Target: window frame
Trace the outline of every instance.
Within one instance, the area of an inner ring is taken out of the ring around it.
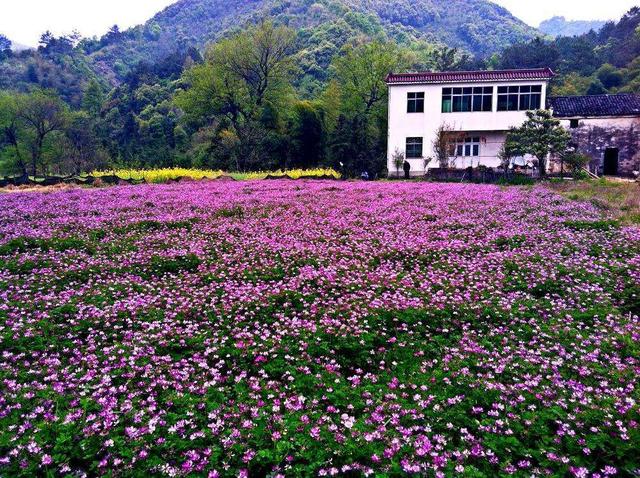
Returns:
[[[453,152],[452,157],[461,158],[469,158],[480,157],[480,149],[482,142],[482,138],[479,136],[469,136],[453,143]]]
[[[424,137],[406,137],[405,146],[405,159],[419,159],[423,158],[424,150]],[[419,146],[419,150],[417,149]]]
[[[493,102],[494,86],[462,86],[460,87],[442,87],[441,113],[489,112],[493,112]]]
[[[515,111],[530,111],[542,108],[542,96],[543,90],[542,85],[535,85],[529,84],[527,85],[502,85],[497,87],[497,102],[496,106],[498,112]]]
[[[423,92],[407,92],[407,113],[424,113],[425,93]]]

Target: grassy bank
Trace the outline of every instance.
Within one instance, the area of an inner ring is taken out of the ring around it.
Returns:
[[[631,224],[640,224],[640,183],[636,182],[617,180],[602,179],[594,181],[567,181],[551,183],[551,188],[555,191],[570,199],[580,201],[588,201],[600,209],[611,212],[624,223]]]

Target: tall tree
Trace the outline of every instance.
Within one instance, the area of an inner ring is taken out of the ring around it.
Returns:
[[[30,164],[31,174],[36,177],[38,171],[38,167],[42,165],[45,141],[55,133],[63,131],[67,123],[68,110],[65,104],[57,97],[49,92],[41,90],[37,90],[29,95],[24,95],[18,98],[16,118],[22,123],[29,137]]]
[[[82,101],[82,108],[93,117],[99,117],[105,97],[102,88],[97,80],[92,79],[85,90]]]
[[[386,148],[386,104],[388,88],[384,80],[389,72],[408,69],[414,60],[411,54],[392,43],[374,41],[369,43],[345,47],[342,53],[334,58],[332,67],[342,95],[342,112],[343,118],[339,125],[357,124],[361,126],[354,133],[358,136],[355,142],[359,145],[358,160],[349,173],[358,174],[360,169],[380,173],[384,163],[383,155]],[[334,163],[340,162],[350,164],[352,158],[334,157]],[[333,151],[342,151],[344,148],[333,148]]]
[[[219,154],[240,169],[261,168],[260,162],[271,156],[274,150],[281,151],[280,141],[274,137],[283,126],[280,116],[289,108],[293,65],[291,54],[294,36],[292,30],[266,21],[258,25],[213,45],[207,50],[205,63],[193,67],[183,75],[182,82],[187,87],[177,93],[174,102],[185,112],[184,123],[194,131],[215,127],[214,135],[199,135],[199,137],[209,137],[221,144],[212,146],[207,150],[214,154]]]
[[[28,176],[27,165],[25,158],[25,153],[22,142],[22,127],[18,119],[18,110],[17,97],[8,93],[4,93],[0,92],[0,151],[9,161],[10,165],[10,169],[17,169],[23,177]]]
[[[87,112],[78,112],[71,114],[65,132],[66,141],[64,147],[64,151],[63,164],[59,165],[61,171],[78,174],[99,169],[107,164],[106,155],[100,146],[96,131],[94,120]]]
[[[258,107],[262,106],[268,93],[277,89],[290,80],[293,63],[291,55],[294,38],[294,33],[291,29],[281,26],[276,26],[269,20],[259,25],[229,39],[219,42],[215,47],[211,56],[212,68],[226,69],[233,75],[244,82],[254,103]]]

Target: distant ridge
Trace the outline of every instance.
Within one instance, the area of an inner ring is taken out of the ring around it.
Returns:
[[[553,37],[566,36],[578,36],[593,30],[598,31],[605,25],[606,21],[596,20],[568,20],[563,16],[555,16],[542,22],[538,28],[542,32]]]
[[[11,51],[18,52],[28,50],[32,50],[36,48],[34,47],[25,45],[18,43],[12,41]]]

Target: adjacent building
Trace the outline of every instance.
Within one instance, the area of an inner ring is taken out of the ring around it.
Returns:
[[[572,96],[551,97],[548,101],[548,107],[567,129],[572,133],[572,146],[579,152],[591,157],[589,167],[590,171],[599,175],[636,177],[640,171],[640,95],[632,94]],[[560,166],[557,160],[553,165],[556,171]]]
[[[539,69],[451,72],[434,72],[389,74],[386,79],[389,91],[388,169],[390,175],[394,175],[398,168],[395,159],[398,153],[402,153],[409,164],[411,176],[423,176],[428,168],[439,167],[434,145],[442,128],[456,132],[449,153],[449,165],[458,168],[476,167],[482,165],[495,168],[501,164],[498,155],[509,128],[522,125],[526,118],[526,111],[545,107],[548,83],[554,74],[549,68]]]
[[[538,69],[388,74],[386,80],[389,90],[388,126],[388,170],[390,176],[401,175],[408,165],[411,176],[423,176],[428,169],[441,167],[442,155],[438,155],[438,150],[443,150],[441,138],[443,130],[448,135],[447,148],[447,167],[463,168],[483,166],[494,168],[500,167],[499,152],[510,128],[520,126],[526,119],[526,111],[542,108],[551,109],[573,136],[573,147],[592,158],[590,169],[598,175],[635,175],[640,168],[640,95],[608,95],[547,98],[548,85],[554,74],[550,68]],[[531,164],[533,158],[523,157],[516,160],[521,165]],[[550,168],[558,168],[557,164],[551,160]]]

